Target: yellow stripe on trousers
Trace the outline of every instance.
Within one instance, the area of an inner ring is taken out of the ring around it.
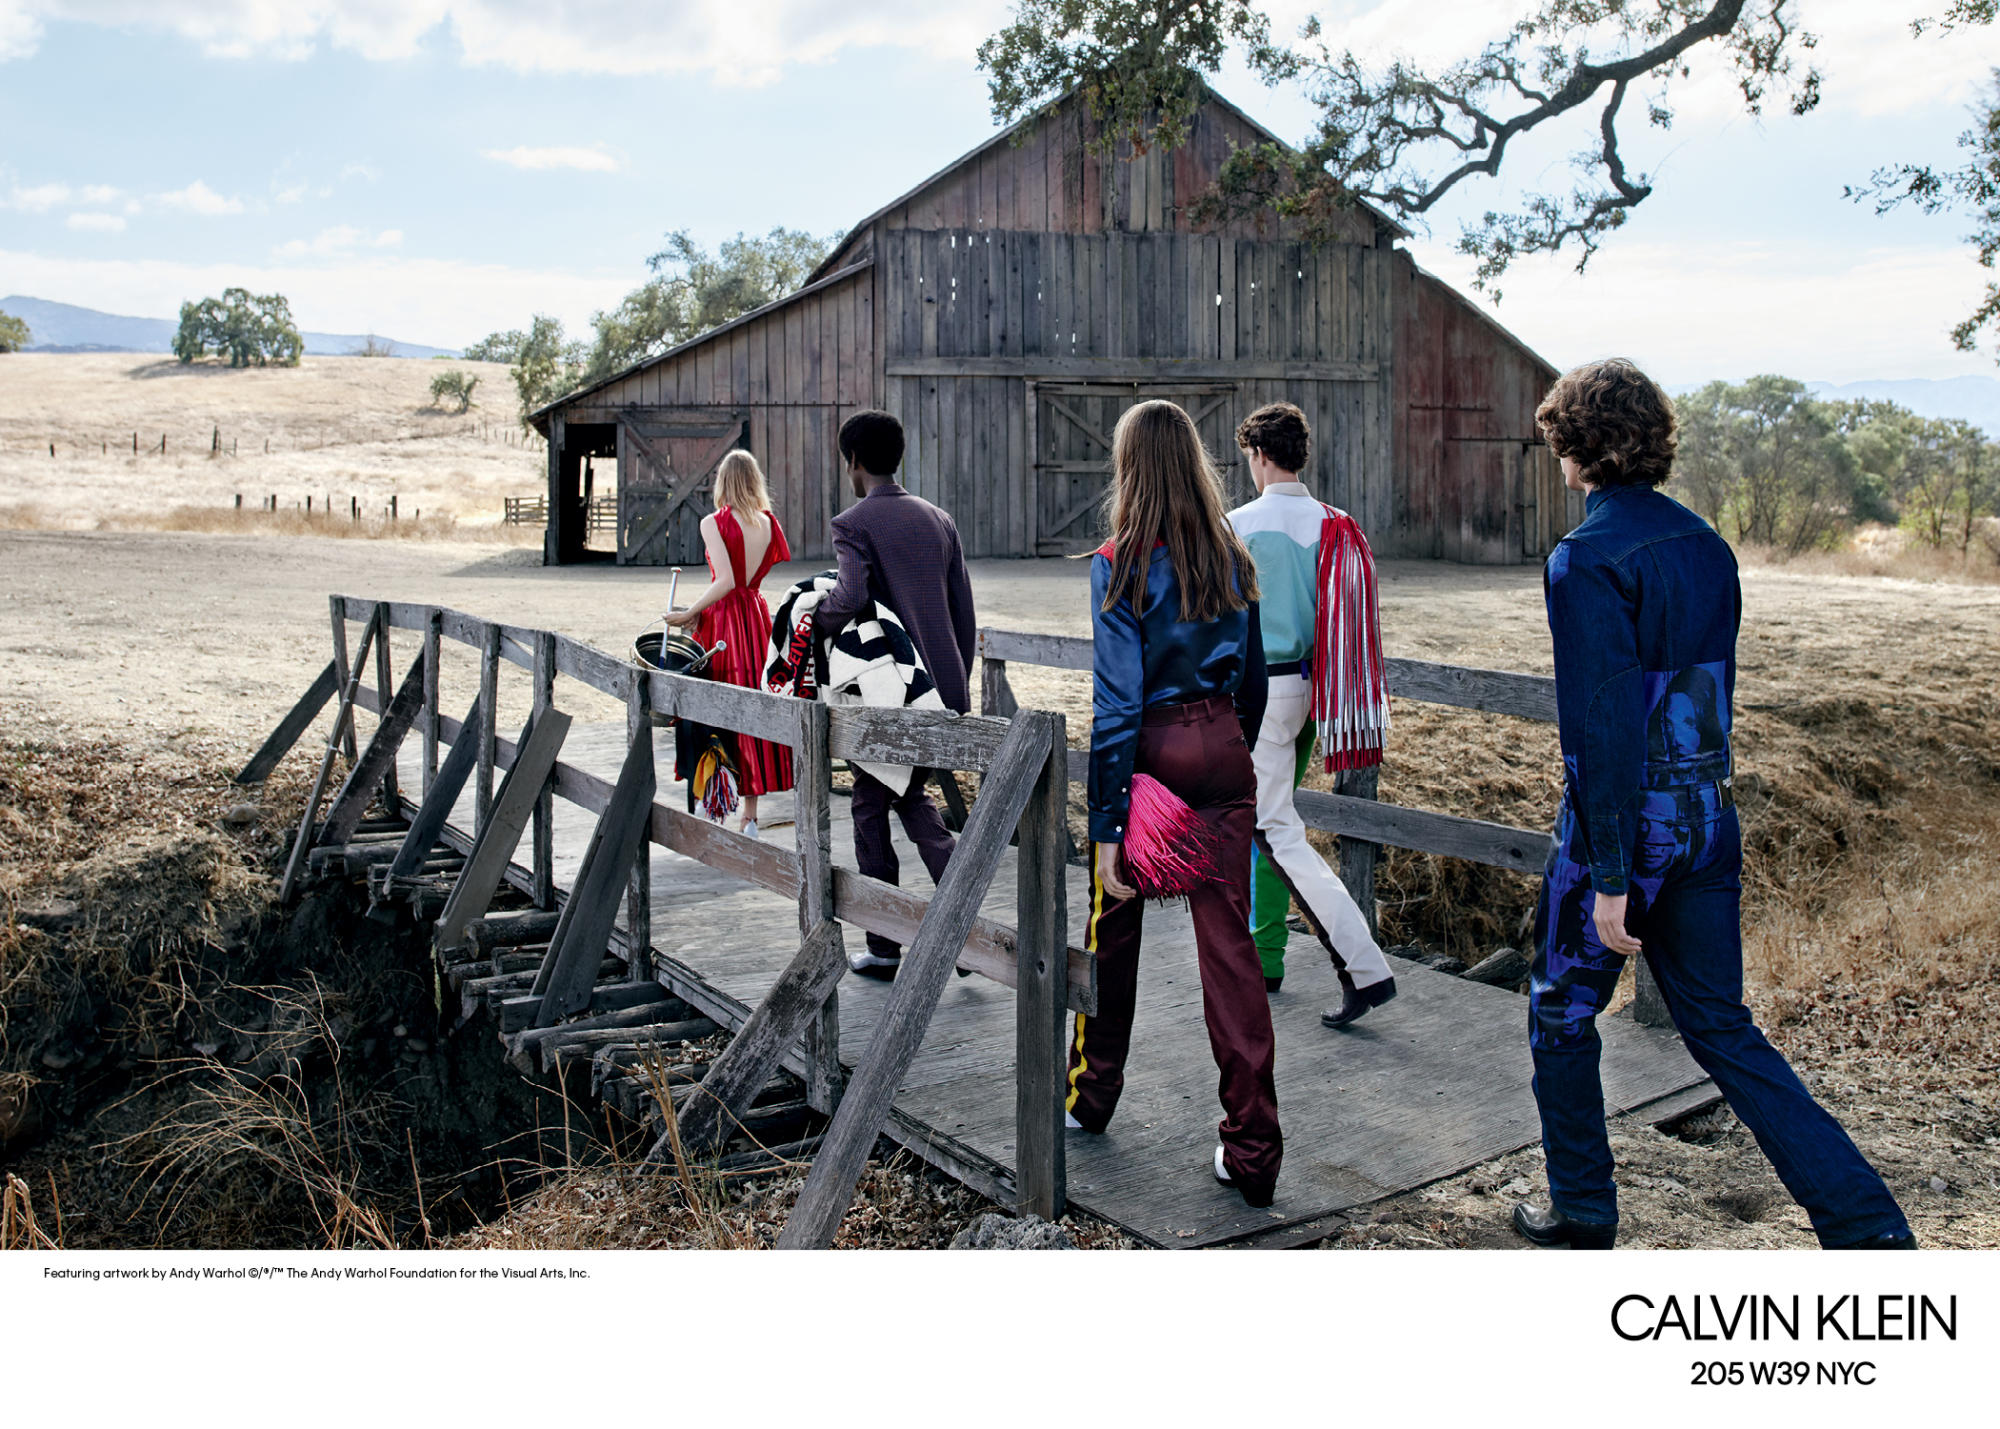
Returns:
[[[1076,1064],[1071,1070],[1069,1076],[1069,1090],[1065,1103],[1065,1111],[1073,1111],[1079,1096],[1078,1078],[1089,1067],[1083,1051],[1087,1018],[1081,1011],[1075,1014],[1075,1041]],[[1096,867],[1095,848],[1093,844],[1091,854],[1092,908],[1086,936],[1086,948],[1094,957],[1098,948],[1098,928],[1104,905],[1104,888]]]

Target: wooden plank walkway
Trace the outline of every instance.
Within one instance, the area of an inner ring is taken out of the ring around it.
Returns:
[[[1132,1057],[1119,1114],[1105,1136],[1068,1133],[1068,1188],[1071,1201],[1155,1245],[1193,1248],[1275,1231],[1428,1183],[1532,1143],[1538,1137],[1522,997],[1395,960],[1400,998],[1343,1033],[1320,1027],[1319,1012],[1339,999],[1337,980],[1315,938],[1295,936],[1284,991],[1272,1000],[1278,1035],[1277,1090],[1288,1152],[1273,1207],[1254,1211],[1209,1176],[1219,1108],[1201,1008],[1191,924],[1184,907],[1149,907]],[[948,1155],[1012,1175],[1014,1136],[1014,993],[984,978],[953,979],[896,1099],[901,1136],[934,1137]],[[756,1005],[798,948],[795,904],[685,857],[654,846],[651,867],[653,947],[748,1007]],[[1615,1112],[1638,1109],[1706,1083],[1675,1035],[1610,1017],[1601,1021],[1606,1106]],[[840,984],[841,1048],[849,1066],[865,1048],[890,986],[849,976]],[[564,760],[609,780],[624,757],[627,735],[622,724],[575,726],[564,748]],[[554,863],[558,886],[572,887],[594,819],[559,799],[555,804]],[[982,906],[986,915],[1011,925],[1015,915],[1014,857],[1010,849]],[[791,796],[763,800],[761,836],[790,848]],[[672,736],[656,735],[661,802],[683,807],[684,789],[671,783]],[[852,831],[844,800],[836,799],[833,831],[835,864],[853,867]],[[1086,927],[1088,885],[1081,869],[1068,871],[1071,936]],[[929,893],[929,878],[897,828],[905,886]],[[419,788],[414,752],[404,756],[403,788]],[[451,822],[470,829],[472,792],[468,790]]]

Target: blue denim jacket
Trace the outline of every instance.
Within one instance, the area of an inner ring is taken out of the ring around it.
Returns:
[[[1584,846],[1574,852],[1589,865],[1591,888],[1611,896],[1627,892],[1643,791],[1725,782],[1730,774],[1730,735],[1741,597],[1735,558],[1728,544],[1699,516],[1651,487],[1611,487],[1589,494],[1585,519],[1558,544],[1545,565],[1544,592],[1552,636],[1566,798]]]
[[[1267,676],[1256,602],[1211,622],[1182,621],[1179,584],[1165,547],[1156,547],[1148,567],[1143,609],[1135,613],[1128,597],[1103,610],[1112,567],[1109,544],[1091,557],[1091,603],[1094,641],[1093,716],[1088,788],[1089,836],[1093,842],[1122,843],[1144,710],[1151,706],[1196,701],[1219,695],[1232,695],[1248,743],[1254,746],[1267,698]]]

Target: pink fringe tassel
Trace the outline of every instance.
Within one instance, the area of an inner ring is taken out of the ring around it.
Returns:
[[[1131,785],[1131,799],[1123,848],[1127,880],[1143,899],[1162,899],[1186,896],[1204,884],[1222,876],[1222,847],[1220,834],[1181,799],[1149,775],[1134,774]]]

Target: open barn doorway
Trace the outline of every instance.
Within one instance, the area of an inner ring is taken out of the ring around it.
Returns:
[[[1143,400],[1163,399],[1178,403],[1193,417],[1204,444],[1223,472],[1231,505],[1247,499],[1247,481],[1237,469],[1240,463],[1233,436],[1240,398],[1238,383],[1226,381],[1172,384],[1041,382],[1027,384],[1034,446],[1034,493],[1037,555],[1071,555],[1094,549],[1103,539],[1101,509],[1109,487],[1113,429],[1125,410]]]

